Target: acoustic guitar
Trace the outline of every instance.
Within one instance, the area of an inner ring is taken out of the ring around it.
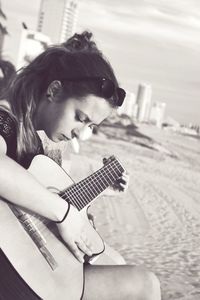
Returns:
[[[80,299],[81,295],[83,280],[83,266],[68,249],[60,237],[56,229],[56,225],[52,222],[40,216],[24,210],[5,201],[0,201],[0,247],[19,276],[23,279],[33,292],[41,298],[47,300],[68,300]],[[37,155],[33,160],[28,171],[41,183],[49,190],[56,193],[78,209],[84,221],[84,225],[90,240],[92,241],[93,253],[92,257],[84,257],[89,262],[104,251],[105,246],[103,240],[93,226],[88,218],[87,211],[89,205],[109,186],[113,184],[116,180],[120,178],[124,170],[120,162],[113,156],[109,158],[107,163],[101,168],[86,178],[75,184],[69,175],[58,165],[52,160],[46,156],[42,155]]]

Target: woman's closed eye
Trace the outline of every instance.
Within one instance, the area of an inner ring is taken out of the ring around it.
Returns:
[[[91,130],[95,130],[99,127],[95,124],[89,124],[88,126]]]
[[[75,116],[76,121],[83,123],[85,123],[92,131],[96,129],[97,129],[98,125],[91,122],[91,121],[87,115],[81,111],[77,110]]]
[[[89,118],[86,116],[88,115],[86,115],[80,111],[77,111],[75,114],[75,119],[80,122],[83,123],[88,123],[89,122]]]

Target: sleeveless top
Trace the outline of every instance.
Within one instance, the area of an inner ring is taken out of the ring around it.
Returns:
[[[18,162],[17,155],[17,130],[15,121],[10,117],[9,113],[1,109],[0,110],[0,134],[4,139],[7,145],[7,152],[6,154],[11,158],[17,162],[22,166],[27,169],[28,169],[33,158],[35,156],[38,154],[44,154],[44,152],[41,140],[40,139],[38,135],[38,139],[39,145],[36,152],[32,152],[25,155]]]
[[[17,272],[12,265],[6,255],[0,247],[0,300],[12,299],[19,300],[29,299],[30,300],[42,300],[27,284],[21,276]],[[39,146],[36,152],[27,154],[18,162],[16,153],[17,149],[17,128],[15,122],[6,111],[0,109],[0,135],[4,138],[7,145],[7,155],[11,158],[17,162],[22,166],[27,169],[32,161],[33,157],[39,154],[44,154],[43,144],[38,134],[38,138]],[[45,152],[50,152],[50,155],[55,161],[57,155],[57,151],[52,151],[52,153],[45,148]],[[84,281],[83,279],[82,293],[81,300],[84,292]],[[60,154],[59,157],[60,160]]]
[[[7,299],[12,299],[21,300],[25,299],[36,300],[43,300],[36,295],[34,291],[30,288],[22,278],[16,271],[10,262],[1,248],[0,249],[0,266],[1,264],[0,273],[0,300]],[[23,156],[19,162],[17,156],[17,130],[15,121],[10,117],[9,113],[1,109],[0,110],[0,134],[4,139],[7,145],[7,155],[11,158],[17,162],[22,166],[27,169],[29,166],[34,156],[38,154],[43,154],[43,149],[41,141],[38,136],[39,145],[38,149],[36,153],[31,153]]]

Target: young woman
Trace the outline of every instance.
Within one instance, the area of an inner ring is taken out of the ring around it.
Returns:
[[[34,156],[43,152],[42,143],[36,131],[43,130],[50,139],[55,142],[66,141],[78,136],[81,129],[86,126],[97,126],[110,115],[112,111],[122,104],[125,94],[124,90],[120,88],[110,65],[99,51],[78,50],[60,45],[49,48],[32,61],[29,65],[20,71],[12,82],[6,96],[7,102],[0,108],[0,201],[6,200],[40,215],[56,223],[60,235],[75,257],[82,263],[81,251],[90,256],[92,253],[91,242],[85,234],[80,216],[76,208],[68,203],[56,194],[49,191],[40,184],[27,170]],[[81,299],[89,300],[102,299],[125,299],[160,300],[159,282],[156,276],[150,272],[137,267],[125,265],[117,266],[99,266],[82,264],[84,271],[84,281],[80,290]],[[11,292],[8,288],[8,284],[12,285],[11,279],[15,280],[14,272],[5,259],[5,253],[1,250],[0,261],[2,272],[7,276],[0,276],[0,299],[39,299],[20,281]],[[66,282],[70,291],[71,286]],[[19,293],[22,288],[24,293]],[[127,176],[123,176],[124,182]]]

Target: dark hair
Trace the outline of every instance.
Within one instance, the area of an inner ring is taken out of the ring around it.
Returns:
[[[8,87],[9,83],[15,75],[16,73],[14,65],[9,61],[1,59],[0,60],[0,69],[2,73],[3,77],[0,77],[0,99],[4,99],[6,91],[6,90]]]
[[[112,68],[108,62],[99,51],[89,51],[85,49],[77,50],[77,47],[73,51],[73,47],[69,50],[64,44],[57,46],[51,46],[38,56],[27,66],[21,69],[10,85],[8,96],[8,100],[10,104],[12,113],[15,116],[18,123],[18,147],[17,152],[19,159],[22,154],[32,152],[38,145],[38,140],[33,121],[39,101],[47,90],[50,83],[55,80],[60,80],[63,85],[63,90],[67,98],[72,96],[80,99],[90,94],[99,95],[94,81],[69,81],[66,79],[71,79],[79,77],[104,77],[111,80],[118,88],[118,84]],[[106,100],[114,107],[114,102],[112,98]],[[73,43],[73,38],[69,41]]]
[[[70,38],[65,42],[62,45],[67,49],[70,51],[80,51],[95,52],[99,54],[100,55],[102,55],[102,53],[98,48],[96,44],[92,39],[93,35],[91,32],[85,31],[84,32],[80,34],[76,33]]]

